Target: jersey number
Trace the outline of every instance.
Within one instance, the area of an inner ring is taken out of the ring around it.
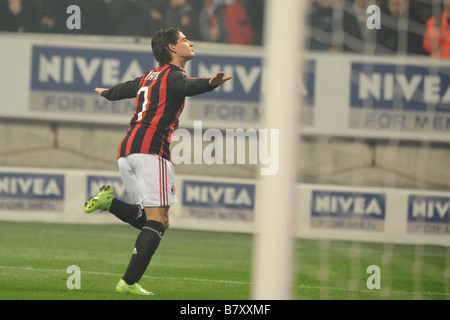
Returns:
[[[140,121],[142,120],[142,116],[144,111],[147,111],[148,103],[148,87],[144,86],[139,89],[138,94],[139,95],[142,93],[140,92],[144,92],[144,100],[141,107],[141,111],[138,114],[137,120],[135,121]]]
[[[144,86],[140,88],[138,92],[138,94],[139,96],[141,92],[144,92],[144,100],[141,107],[141,111],[138,113],[138,117],[136,121],[140,121],[142,120],[143,112],[146,111],[147,111],[148,105],[148,91],[149,87],[148,86]],[[155,81],[158,77],[161,72],[157,71],[158,72],[153,72],[148,75],[144,81],[145,82],[151,81]]]

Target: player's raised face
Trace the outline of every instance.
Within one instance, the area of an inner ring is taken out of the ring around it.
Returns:
[[[184,58],[186,61],[191,59],[194,58],[195,54],[193,47],[194,44],[190,41],[187,38],[182,32],[179,32],[178,40],[176,45],[174,48],[174,53],[180,57],[180,58]]]

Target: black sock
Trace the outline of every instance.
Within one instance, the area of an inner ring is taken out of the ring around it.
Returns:
[[[139,207],[138,205],[130,204],[114,198],[111,203],[109,211],[121,220],[127,223],[140,230],[142,229],[144,225],[147,220],[144,210]]]
[[[139,281],[147,268],[154,253],[156,252],[165,230],[164,226],[159,222],[152,220],[148,220],[145,224],[137,238],[134,250],[127,269],[122,279],[128,284],[131,285]]]

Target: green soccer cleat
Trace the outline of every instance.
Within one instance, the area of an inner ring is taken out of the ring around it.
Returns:
[[[85,203],[84,210],[86,213],[90,213],[96,210],[105,211],[109,211],[111,204],[112,200],[115,198],[114,191],[112,187],[108,185],[109,186],[101,186],[100,191],[96,196],[92,197]]]
[[[139,295],[153,295],[155,294],[146,290],[138,283],[134,283],[133,285],[129,285],[122,279],[120,279],[120,280],[116,287],[116,292],[119,293],[127,293]]]

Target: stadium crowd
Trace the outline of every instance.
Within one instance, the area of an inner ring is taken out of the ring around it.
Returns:
[[[195,40],[237,44],[260,45],[262,41],[263,0],[0,0],[0,31],[5,31],[59,33],[131,36],[148,37],[156,32],[160,28],[168,26],[179,26],[191,40]],[[69,5],[79,5],[81,12],[81,29],[69,30],[66,26],[66,21],[68,17],[66,10]]]
[[[450,58],[450,0],[316,0],[312,0],[308,14],[308,37],[306,45],[308,49],[335,52],[344,52],[374,54],[388,54],[429,55],[433,57]],[[374,12],[367,12],[367,8],[371,5],[377,5],[380,9],[380,28],[371,29],[367,25],[367,20]]]
[[[160,28],[168,26],[180,26],[192,41],[198,41],[253,45],[261,45],[263,41],[263,32],[264,0],[0,0],[0,31],[84,34],[148,37]],[[308,35],[306,47],[311,50],[376,54],[412,54],[446,58],[450,58],[450,0],[310,0],[307,15]],[[81,8],[81,29],[68,30],[66,23],[68,16],[67,7],[74,4]],[[381,29],[367,29],[366,22],[369,15],[366,11],[367,7],[373,3],[381,9]]]

